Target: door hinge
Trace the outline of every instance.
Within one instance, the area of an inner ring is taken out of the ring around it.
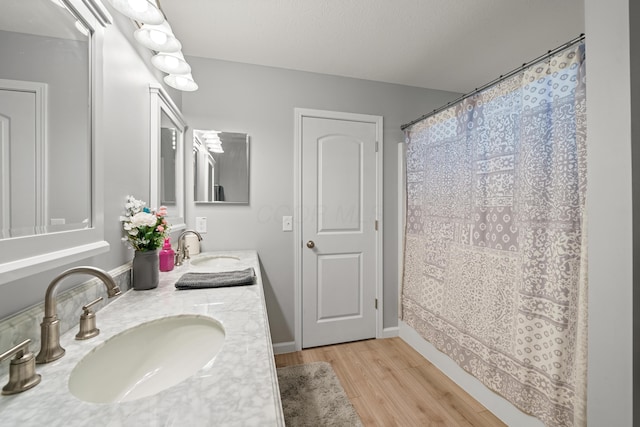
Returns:
[[[375,231],[378,231],[378,220],[375,220]]]
[[[378,152],[379,148],[379,142],[377,141],[375,141],[375,152]]]
[[[378,300],[376,297],[375,302],[375,309],[378,309]]]

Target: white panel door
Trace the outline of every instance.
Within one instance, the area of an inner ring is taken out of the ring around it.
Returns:
[[[303,240],[302,259],[302,344],[304,348],[376,337],[376,216],[376,123],[311,117],[302,117],[302,236]]]
[[[33,234],[35,226],[40,225],[39,221],[38,184],[38,176],[36,170],[36,160],[38,156],[36,138],[36,95],[32,92],[0,89],[0,206],[2,231],[5,237],[13,237],[25,234]],[[11,165],[32,165],[29,167],[12,168]]]

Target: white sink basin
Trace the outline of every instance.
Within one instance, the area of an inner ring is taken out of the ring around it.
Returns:
[[[240,258],[235,256],[215,255],[200,255],[202,256],[195,257],[190,260],[191,267],[195,267],[197,269],[218,269],[237,266],[236,265],[240,262]]]
[[[76,397],[87,402],[100,403],[125,402],[152,395],[179,383],[192,375],[212,361],[221,348],[225,338],[224,329],[220,323],[210,317],[195,315],[180,315],[151,321],[129,329],[107,340],[89,353],[75,367],[69,377],[69,390]]]

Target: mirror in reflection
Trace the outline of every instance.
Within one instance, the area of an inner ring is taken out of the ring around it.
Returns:
[[[196,202],[249,204],[249,136],[245,133],[230,132],[211,130],[193,130],[194,174],[194,196]]]
[[[90,31],[63,3],[46,0],[4,2],[0,16],[0,127],[0,239],[26,236],[91,227],[91,144]]]
[[[179,136],[179,131],[163,109],[161,112],[160,157],[160,196],[161,204],[167,206],[176,206],[176,156]]]

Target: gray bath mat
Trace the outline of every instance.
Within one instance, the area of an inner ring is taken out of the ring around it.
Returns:
[[[362,426],[360,419],[345,392],[330,364],[326,362],[315,362],[309,364],[290,366],[277,369],[279,385],[286,425],[290,427],[305,426],[313,427],[324,426],[342,426],[347,427]]]

